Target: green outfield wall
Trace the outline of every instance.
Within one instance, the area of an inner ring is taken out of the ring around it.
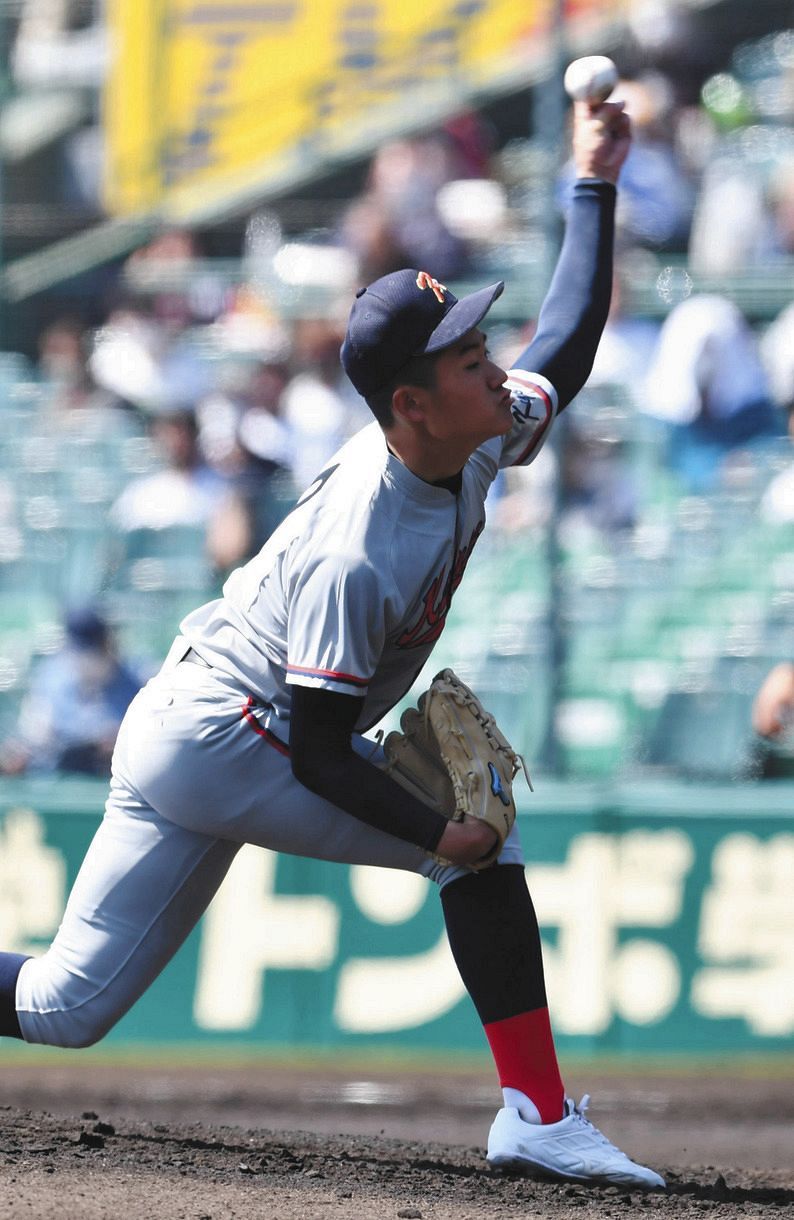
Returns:
[[[734,787],[563,785],[541,780],[519,813],[528,877],[540,921],[553,1019],[560,1047],[587,1054],[794,1051],[794,784],[774,782]],[[412,875],[291,858],[244,846],[207,914],[161,977],[107,1039],[117,1044],[186,1043],[336,1049],[376,1045],[412,1050],[441,1046],[480,1052],[485,1041],[448,952],[435,888]],[[105,785],[72,781],[5,781],[0,782],[0,944],[4,949],[40,954],[55,933],[70,886],[102,811]]]

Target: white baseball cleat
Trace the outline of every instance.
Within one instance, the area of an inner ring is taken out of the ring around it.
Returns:
[[[493,1168],[581,1181],[606,1183],[626,1188],[654,1189],[666,1187],[664,1179],[654,1171],[632,1161],[606,1138],[584,1115],[590,1098],[586,1095],[578,1106],[570,1099],[566,1099],[564,1115],[559,1122],[543,1125],[526,1122],[515,1108],[506,1107],[499,1110],[489,1133],[487,1156],[488,1164]]]

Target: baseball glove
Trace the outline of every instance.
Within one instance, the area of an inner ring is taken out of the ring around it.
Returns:
[[[515,805],[511,786],[519,768],[523,770],[530,788],[531,782],[522,758],[513,749],[474,693],[448,667],[436,675],[427,691],[420,696],[417,707],[404,710],[400,722],[402,731],[389,733],[383,742],[387,773],[415,796],[451,820],[460,821],[468,814],[485,821],[497,834],[498,840],[493,849],[474,866],[478,870],[486,868],[496,860],[515,820]]]

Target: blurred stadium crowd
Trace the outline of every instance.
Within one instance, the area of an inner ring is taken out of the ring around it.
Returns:
[[[645,5],[615,56],[624,74],[619,89],[634,122],[635,144],[621,182],[614,303],[589,385],[562,419],[558,436],[529,471],[509,472],[493,489],[490,531],[458,597],[440,648],[492,706],[525,753],[554,774],[594,777],[661,771],[726,780],[776,774],[786,761],[752,741],[749,702],[769,667],[792,656],[794,633],[794,85],[794,28],[779,27],[725,50],[711,45],[684,5]],[[162,231],[104,274],[89,308],[62,295],[27,343],[0,353],[0,768],[8,774],[60,769],[104,775],[116,726],[135,687],[156,668],[184,612],[219,592],[226,572],[255,553],[323,463],[369,416],[339,367],[338,349],[356,286],[402,265],[426,268],[453,287],[505,277],[509,288],[493,320],[490,345],[506,368],[529,336],[547,272],[550,209],[564,214],[570,174],[533,133],[503,139],[493,115],[465,112],[437,129],[382,144],[349,197],[311,207],[264,207],[247,218],[234,256],[212,257],[201,232]],[[103,29],[89,5],[23,3],[9,60],[21,93],[84,92],[102,77]],[[62,144],[64,206],[96,206],[100,141],[89,121]]]

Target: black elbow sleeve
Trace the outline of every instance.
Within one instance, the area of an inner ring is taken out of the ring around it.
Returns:
[[[321,779],[323,772],[321,761],[316,753],[309,750],[292,748],[290,759],[292,774],[298,782],[311,791],[316,792],[318,783]]]

